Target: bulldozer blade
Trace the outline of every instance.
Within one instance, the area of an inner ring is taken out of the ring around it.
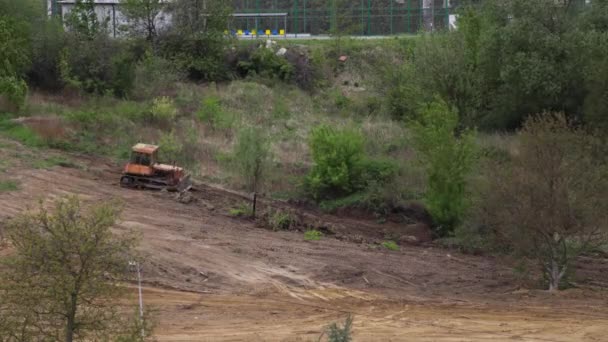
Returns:
[[[183,192],[188,191],[192,188],[192,184],[191,177],[192,176],[188,175],[177,185],[177,188],[176,188],[178,192]]]

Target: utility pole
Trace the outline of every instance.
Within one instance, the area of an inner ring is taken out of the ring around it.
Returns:
[[[139,306],[139,310],[141,329],[141,334],[142,338],[145,338],[144,314],[143,301],[142,291],[141,278],[141,272],[140,265],[138,262],[134,261],[130,261],[129,264],[130,267],[134,268],[137,273],[138,280],[138,284]]]

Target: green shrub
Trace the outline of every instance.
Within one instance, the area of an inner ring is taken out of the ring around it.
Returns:
[[[20,79],[16,77],[0,77],[0,96],[5,96],[8,101],[18,110],[24,106],[26,98],[28,89],[27,85],[24,80]],[[2,111],[1,107],[0,111]]]
[[[41,147],[45,145],[45,143],[43,139],[28,127],[8,120],[0,120],[0,133],[29,147]]]
[[[363,136],[359,133],[350,129],[337,130],[329,126],[322,125],[317,127],[311,132],[309,144],[314,164],[305,181],[305,186],[308,193],[316,200],[330,199],[349,195],[356,192],[364,187],[363,180],[363,174],[361,164],[365,156],[364,151]]]
[[[397,251],[400,249],[398,245],[393,241],[386,241],[382,243],[382,246],[387,249],[393,251]]]
[[[0,193],[5,192],[10,192],[19,190],[19,183],[15,182],[17,181],[9,180],[2,180],[4,181],[0,181]]]
[[[297,222],[293,215],[288,212],[280,210],[277,210],[270,213],[268,221],[270,228],[275,231],[285,230],[289,230],[295,226]]]
[[[167,163],[180,162],[182,159],[182,153],[184,146],[178,139],[173,129],[170,133],[165,133],[160,137],[158,145],[160,146],[160,153],[159,157],[162,161]]]
[[[348,342],[352,341],[352,329],[353,317],[349,314],[343,326],[341,328],[337,323],[333,323],[327,328],[328,340],[330,342]]]
[[[238,206],[229,210],[229,214],[230,216],[239,217],[249,217],[253,216],[253,212],[251,207],[248,203],[243,203]]]
[[[134,87],[132,92],[134,97],[138,99],[143,100],[159,95],[168,90],[172,89],[176,83],[184,78],[184,75],[176,68],[174,63],[169,60],[155,56],[149,51],[140,62],[135,66],[135,80]]]
[[[146,106],[141,103],[136,102],[132,101],[119,101],[114,107],[109,109],[117,115],[128,119],[132,121],[142,122],[149,118],[149,114]]]
[[[257,48],[251,55],[250,60],[239,62],[237,67],[240,73],[245,76],[260,76],[273,79],[276,78],[288,82],[294,77],[294,68],[286,58],[276,55],[272,49],[262,48]]]
[[[253,192],[257,192],[261,186],[267,173],[268,165],[271,159],[270,144],[269,140],[260,129],[253,127],[246,127],[240,131],[235,145],[230,157],[231,161],[231,169],[237,174],[244,184],[247,191]]]
[[[224,110],[222,106],[221,101],[218,97],[214,96],[211,96],[204,98],[201,104],[201,108],[199,110],[196,114],[197,118],[202,122],[210,124],[214,129],[225,130],[231,129],[234,125],[235,118],[233,114]]]
[[[272,112],[272,117],[275,119],[287,119],[291,117],[291,114],[290,109],[288,105],[283,96],[279,96],[275,98],[274,104]]]
[[[173,100],[168,97],[158,97],[153,100],[152,106],[150,112],[153,120],[157,122],[168,123],[172,123],[175,119],[177,115],[177,110],[174,104]]]
[[[413,136],[413,142],[427,175],[427,190],[424,196],[424,200],[433,218],[437,233],[441,236],[450,235],[462,221],[469,206],[470,198],[467,189],[467,178],[471,171],[477,155],[474,132],[466,131],[458,132],[459,119],[458,114],[443,101],[438,100],[429,105],[421,112],[417,121],[413,121],[411,125]]]
[[[323,235],[320,231],[314,230],[307,230],[304,235],[304,239],[308,241],[317,241],[321,239]]]

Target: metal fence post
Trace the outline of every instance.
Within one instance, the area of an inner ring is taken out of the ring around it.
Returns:
[[[257,217],[256,216],[257,198],[257,194],[258,193],[254,192],[253,197],[252,215],[253,218]]]

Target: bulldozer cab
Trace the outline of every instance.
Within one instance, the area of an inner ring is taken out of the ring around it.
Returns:
[[[157,156],[158,146],[152,145],[142,144],[138,144],[134,146],[133,145],[130,161],[131,164],[146,166],[150,166],[154,165],[157,161]]]

